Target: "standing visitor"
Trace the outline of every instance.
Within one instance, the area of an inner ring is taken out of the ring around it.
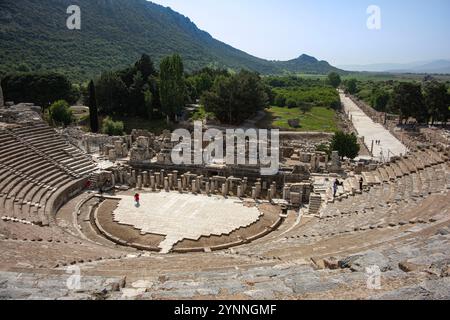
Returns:
[[[334,182],[333,187],[333,197],[335,198],[336,196],[339,183],[340,182],[336,179]]]

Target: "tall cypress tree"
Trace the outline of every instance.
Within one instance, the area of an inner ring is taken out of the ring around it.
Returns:
[[[97,102],[96,98],[94,82],[91,80],[88,86],[89,98],[89,102],[88,100],[89,105],[90,119],[90,124],[91,130],[93,133],[97,133],[99,131],[98,114]]]
[[[160,62],[160,95],[162,111],[166,115],[172,120],[174,120],[176,116],[182,108],[184,103],[185,94],[184,71],[182,59],[179,55],[176,54],[165,58]]]

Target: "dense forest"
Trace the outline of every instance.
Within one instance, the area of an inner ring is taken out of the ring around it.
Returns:
[[[343,82],[343,86],[346,92],[354,95],[378,111],[400,115],[401,121],[406,121],[411,117],[415,119],[420,123],[424,123],[447,122],[450,117],[450,82],[439,81],[430,76],[425,76],[422,81],[399,81],[395,80],[379,81],[361,81],[354,79],[348,79]]]
[[[157,67],[150,56],[143,54],[135,63],[118,70],[109,70],[102,73],[97,77],[80,85],[72,83],[66,76],[55,72],[23,72],[8,74],[0,81],[7,101],[22,102],[32,102],[41,106],[56,123],[67,124],[72,120],[68,107],[78,102],[90,106],[92,118],[89,125],[93,131],[98,131],[101,126],[98,122],[104,119],[110,128],[124,126],[113,121],[133,118],[148,121],[161,121],[165,123],[176,123],[182,118],[186,118],[185,106],[191,104],[197,106],[197,111],[191,119],[213,118],[224,124],[238,125],[268,108],[274,117],[273,126],[285,128],[285,122],[297,118],[302,120],[304,128],[334,131],[333,114],[327,110],[339,110],[341,106],[336,88],[340,86],[348,92],[364,100],[377,110],[398,114],[403,121],[414,118],[421,123],[447,122],[449,115],[449,88],[447,83],[428,77],[421,82],[413,81],[362,81],[348,78],[342,82],[339,73],[331,72],[328,77],[308,78],[296,76],[262,76],[257,73],[245,70],[234,72],[224,69],[206,67],[193,72],[186,71],[182,57],[177,54],[163,57]]]
[[[106,71],[92,81],[81,85],[72,84],[65,76],[57,73],[23,73],[9,74],[2,79],[1,84],[4,89],[6,100],[17,102],[32,102],[40,105],[44,111],[51,110],[54,102],[59,102],[55,108],[60,116],[64,105],[61,100],[73,104],[78,101],[90,107],[92,116],[99,119],[98,115],[113,118],[135,118],[151,120],[161,119],[176,122],[184,114],[184,105],[201,101],[205,110],[224,123],[238,124],[267,106],[272,95],[270,87],[264,84],[260,74],[243,70],[238,73],[232,73],[223,69],[204,68],[192,73],[185,72],[182,58],[177,54],[163,58],[157,69],[150,57],[144,54],[132,65],[118,71]],[[91,122],[91,128],[97,129],[99,123]],[[54,120],[67,119],[71,118],[65,115]]]
[[[190,72],[205,67],[239,70],[246,69],[265,74],[279,74],[284,72],[325,74],[331,71],[339,71],[326,62],[304,55],[289,61],[269,61],[255,57],[212,38],[208,33],[201,30],[188,18],[172,10],[145,0],[48,0],[44,1],[22,0],[1,0],[0,6],[0,77],[11,72],[58,72],[67,75],[70,80],[83,83],[105,71],[123,69],[138,59],[142,53],[147,53],[158,65],[167,54],[178,53],[183,57],[185,70]],[[81,12],[81,30],[70,30],[66,27],[67,9],[71,5],[79,5]]]

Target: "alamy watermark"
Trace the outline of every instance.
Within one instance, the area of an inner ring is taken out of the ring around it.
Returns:
[[[381,288],[381,271],[379,266],[374,265],[366,268],[367,282],[366,282],[368,290],[380,290]]]
[[[66,281],[66,285],[69,290],[80,290],[81,288],[81,271],[80,267],[76,266],[70,266],[66,268],[66,272],[67,274],[71,274]]]
[[[80,30],[81,28],[81,10],[79,6],[75,5],[70,5],[67,9],[67,14],[71,15],[67,18],[66,23],[66,25],[69,30]]]
[[[367,9],[366,11],[369,16],[366,23],[368,29],[371,30],[381,30],[381,8],[378,6],[374,5],[370,5]]]
[[[208,129],[203,133],[202,122],[198,121],[194,123],[194,131],[193,136],[187,129],[177,129],[172,134],[171,141],[178,144],[172,149],[171,156],[172,162],[177,165],[211,165],[215,164],[238,165],[249,165],[260,166],[260,173],[265,176],[276,175],[279,170],[279,150],[280,146],[279,139],[279,130],[253,129],[228,129],[224,135],[222,131],[217,129]]]

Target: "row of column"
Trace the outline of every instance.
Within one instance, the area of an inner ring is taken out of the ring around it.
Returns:
[[[135,187],[139,190],[145,188],[149,188],[153,191],[165,190],[167,192],[174,190],[181,192],[190,192],[194,194],[198,194],[203,193],[208,194],[219,194],[225,197],[229,195],[233,195],[241,198],[249,196],[254,199],[266,199],[270,201],[277,198],[277,186],[276,182],[269,183],[258,179],[251,187],[247,178],[242,178],[215,176],[209,178],[202,175],[196,175],[188,172],[180,176],[177,170],[167,173],[163,170],[158,172],[150,171],[139,172],[125,168],[121,170],[114,170],[111,174],[110,182],[113,186],[117,184],[127,184]],[[291,201],[291,185],[285,185],[282,189],[282,200]]]
[[[167,192],[174,190],[181,192],[190,192],[194,194],[206,193],[207,194],[219,194],[225,197],[231,195],[237,196],[238,198],[249,196],[254,199],[258,199],[265,198],[270,201],[277,198],[277,186],[276,182],[271,183],[258,179],[251,187],[247,178],[239,179],[241,178],[216,176],[210,177],[188,173],[179,175],[179,171],[174,171],[166,172],[165,170],[157,171],[146,171],[139,173],[135,170],[131,170],[130,185],[135,185],[138,190],[145,188],[149,188],[153,191],[164,190]],[[284,186],[281,197],[285,200],[289,200],[289,186]],[[122,182],[120,177],[118,181]]]

